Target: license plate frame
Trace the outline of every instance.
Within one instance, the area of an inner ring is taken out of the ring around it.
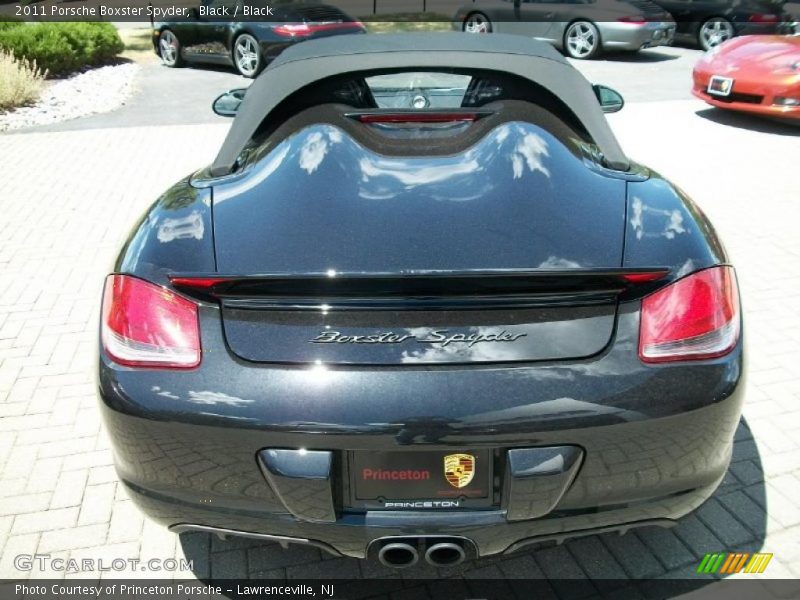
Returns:
[[[490,508],[494,505],[494,452],[489,449],[473,449],[459,450],[448,449],[444,450],[376,451],[351,451],[347,453],[347,479],[349,483],[349,493],[345,497],[346,508],[369,510],[413,510],[431,511]],[[473,472],[470,481],[460,488],[449,482],[445,473],[445,457],[458,455],[473,457]],[[372,475],[365,475],[365,469],[372,471]],[[389,478],[394,473],[395,479]]]
[[[727,97],[731,94],[734,84],[734,80],[733,78],[717,75],[713,75],[710,79],[707,88],[707,94],[722,97]]]

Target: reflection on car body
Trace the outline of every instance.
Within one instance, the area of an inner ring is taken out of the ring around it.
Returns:
[[[179,218],[165,218],[158,227],[157,235],[157,239],[163,243],[169,242],[176,239],[185,239],[187,238],[202,239],[204,232],[204,224],[201,216],[198,211],[192,211],[189,215]]]

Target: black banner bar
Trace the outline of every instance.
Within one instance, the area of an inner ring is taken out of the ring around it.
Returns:
[[[245,600],[271,598],[306,600],[353,600],[373,598],[413,598],[437,600],[535,600],[541,598],[666,600],[691,592],[694,599],[749,599],[800,598],[800,582],[796,580],[761,579],[756,577],[731,580],[716,580],[712,578],[648,580],[599,580],[579,579],[557,580],[501,579],[470,579],[468,575],[465,579],[381,579],[350,581],[330,580],[191,580],[179,581],[144,579],[88,579],[0,581],[0,597],[4,600],[145,600],[150,598],[162,600]]]

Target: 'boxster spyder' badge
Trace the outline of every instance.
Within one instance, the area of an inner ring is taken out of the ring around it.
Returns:
[[[475,457],[468,454],[453,454],[444,457],[444,472],[446,480],[455,488],[461,488],[465,487],[472,481],[475,471]]]
[[[374,334],[362,335],[347,335],[337,331],[329,330],[321,333],[309,341],[313,343],[364,344],[397,344],[413,340],[419,343],[425,343],[437,345],[444,347],[454,343],[464,343],[470,347],[478,343],[487,342],[514,342],[528,334],[524,332],[515,333],[503,329],[484,333],[452,333],[447,330],[431,330],[421,335],[413,333],[396,333],[391,331]]]

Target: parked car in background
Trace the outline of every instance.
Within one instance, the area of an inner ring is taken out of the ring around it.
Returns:
[[[305,40],[343,34],[366,33],[364,25],[336,7],[323,4],[305,3],[271,6],[271,16],[262,16],[266,5],[258,0],[206,0],[197,8],[192,10],[191,19],[153,23],[152,39],[155,51],[168,67],[181,67],[187,62],[196,62],[231,65],[242,75],[249,78],[254,77],[286,47]]]
[[[747,36],[728,41],[705,54],[696,64],[693,74],[693,94],[708,103],[719,108],[800,121],[800,36]]]
[[[642,49],[671,43],[676,29],[674,21],[668,13],[649,0],[589,0],[584,2],[573,0],[553,0],[538,2],[527,0],[474,0],[463,5],[456,13],[453,20],[453,28],[472,33],[505,33],[520,34],[549,42],[570,57],[578,59],[589,59],[595,57],[604,50],[638,51]]]
[[[694,42],[706,51],[736,36],[745,35],[783,33],[786,26],[782,11],[783,0],[652,0],[657,4],[670,12],[677,23],[677,36]]]

